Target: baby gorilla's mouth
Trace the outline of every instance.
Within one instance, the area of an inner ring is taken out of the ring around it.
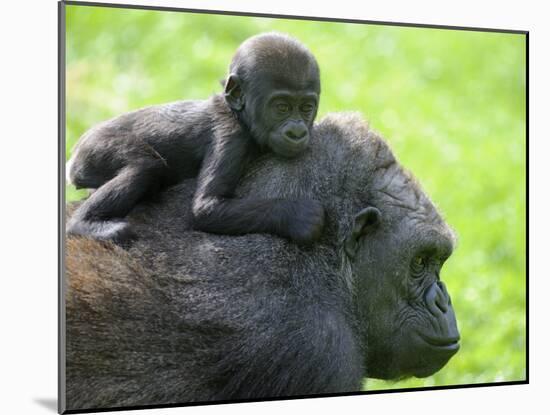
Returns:
[[[293,158],[303,153],[309,142],[309,134],[297,139],[290,138],[283,135],[278,134],[272,136],[270,141],[271,147],[275,153],[287,158]]]

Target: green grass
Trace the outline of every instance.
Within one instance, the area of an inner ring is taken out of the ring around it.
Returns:
[[[272,30],[284,31],[303,41],[318,58],[322,74],[321,116],[329,112],[349,110],[359,111],[387,138],[402,163],[413,171],[459,235],[458,248],[445,267],[442,276],[452,293],[463,341],[461,350],[442,371],[429,378],[390,382],[368,380],[368,389],[379,389],[519,380],[526,377],[526,232],[525,37],[521,35],[286,20],[67,6],[67,156],[80,135],[97,122],[139,107],[181,99],[205,98],[220,90],[219,80],[223,78],[234,50],[242,40],[257,33]],[[68,187],[67,200],[76,200],[84,194]]]

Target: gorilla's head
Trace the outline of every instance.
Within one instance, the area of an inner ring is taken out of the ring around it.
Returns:
[[[398,164],[380,160],[384,156],[379,152],[380,167],[371,176],[368,194],[369,206],[357,213],[352,222],[351,229],[345,241],[345,251],[352,269],[357,311],[361,325],[362,342],[368,345],[365,360],[369,377],[392,379],[411,376],[420,377],[428,376],[440,370],[458,350],[460,338],[450,297],[440,276],[443,265],[453,251],[455,236],[437,212],[433,205],[410,175],[403,171]]]
[[[284,157],[296,157],[306,149],[310,140],[310,131],[317,113],[321,88],[319,69],[316,59],[310,51],[297,40],[281,33],[264,33],[250,38],[241,44],[233,57],[229,70],[229,74],[224,87],[224,97],[230,107],[249,128],[255,141],[262,147],[270,148],[274,153]]]

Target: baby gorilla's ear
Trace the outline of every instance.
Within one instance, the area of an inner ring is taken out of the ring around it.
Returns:
[[[238,76],[234,74],[230,74],[225,83],[224,92],[224,96],[227,103],[233,111],[241,111],[244,106],[244,97],[241,86],[241,82]]]
[[[381,212],[375,207],[367,207],[359,212],[355,217],[352,229],[345,242],[345,251],[352,260],[355,256],[358,248],[360,238],[373,230],[379,225],[381,218]]]

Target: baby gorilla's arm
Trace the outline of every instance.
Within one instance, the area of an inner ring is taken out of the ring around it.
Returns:
[[[233,199],[234,192],[243,170],[247,157],[252,145],[242,133],[215,139],[212,147],[204,159],[193,202],[194,227],[205,232],[233,235],[252,233],[270,233],[291,239],[298,243],[310,243],[319,237],[324,223],[324,209],[318,202],[311,200],[263,199]]]

